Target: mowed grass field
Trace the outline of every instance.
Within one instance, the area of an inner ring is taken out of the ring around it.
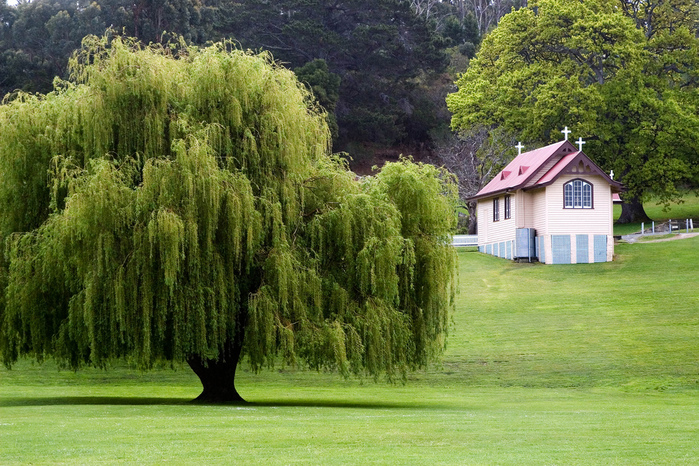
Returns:
[[[201,391],[196,378],[188,369],[155,371],[143,374],[120,366],[108,370],[58,371],[51,362],[40,366],[24,360],[10,371],[0,368],[0,464],[94,464],[98,463],[247,464],[283,465],[290,464],[500,464],[504,465],[581,464],[699,464],[699,237],[667,242],[617,245],[615,263],[560,266],[514,263],[468,250],[460,250],[460,293],[443,364],[412,375],[405,386],[343,379],[336,375],[298,370],[277,370],[256,374],[240,371],[238,386],[248,406],[200,405],[189,402]]]

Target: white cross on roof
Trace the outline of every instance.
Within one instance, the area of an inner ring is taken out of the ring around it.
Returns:
[[[566,141],[568,140],[568,136],[572,131],[567,128],[569,127],[565,126],[564,130],[560,131],[564,134],[565,140]]]
[[[521,155],[521,152],[524,147],[521,142],[518,142],[518,145],[514,146],[518,149],[518,155]]]
[[[582,151],[582,144],[583,146],[586,142],[582,140],[582,137],[580,137],[576,143],[577,143],[579,147],[579,151],[583,152]]]

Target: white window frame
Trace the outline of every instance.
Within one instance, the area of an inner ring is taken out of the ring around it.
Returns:
[[[565,209],[591,209],[594,207],[593,202],[593,185],[590,183],[582,179],[575,179],[568,182],[563,185],[563,204]]]

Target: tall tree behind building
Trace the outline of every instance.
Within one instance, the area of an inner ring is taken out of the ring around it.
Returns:
[[[627,188],[620,223],[640,222],[647,218],[642,203],[650,194],[666,202],[679,198],[678,188],[685,183],[697,183],[699,128],[697,89],[699,45],[692,24],[677,24],[657,31],[648,38],[648,30],[643,29],[644,21],[634,22],[620,9],[617,0],[595,0],[582,3],[557,0],[539,0],[528,8],[521,9],[504,17],[497,28],[486,37],[476,59],[458,82],[459,91],[449,96],[450,109],[454,112],[452,126],[462,130],[478,123],[501,126],[521,135],[522,140],[549,142],[560,137],[558,130],[567,124],[577,135],[589,140],[585,150],[605,169],[614,171]]]

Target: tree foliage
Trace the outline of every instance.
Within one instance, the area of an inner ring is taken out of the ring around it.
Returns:
[[[437,107],[423,95],[431,75],[442,72],[448,60],[444,50],[450,47],[471,57],[480,38],[473,17],[449,3],[439,2],[433,17],[419,16],[406,0],[355,1],[297,0],[269,1],[193,0],[139,1],[111,0],[36,0],[9,7],[4,0],[0,10],[0,92],[3,96],[16,90],[46,93],[52,91],[52,81],[55,75],[67,80],[67,60],[86,34],[103,35],[109,27],[113,34],[123,34],[138,38],[143,44],[167,42],[171,37],[183,37],[187,43],[202,45],[214,40],[233,40],[252,50],[268,50],[295,71],[322,61],[328,66],[328,73],[341,79],[335,109],[328,108],[329,123],[340,122],[334,134],[336,150],[347,150],[349,145],[374,144],[388,146],[396,144],[412,147],[429,144],[431,130],[436,126],[447,126],[449,122],[439,115],[444,100]],[[322,88],[313,82],[314,91]]]
[[[586,150],[601,166],[618,174],[627,189],[624,211],[644,216],[640,200],[651,193],[665,201],[676,198],[680,184],[696,178],[697,146],[699,135],[698,101],[696,97],[697,62],[699,43],[688,25],[673,24],[672,28],[656,30],[650,37],[612,0],[569,2],[557,0],[539,0],[504,17],[497,28],[486,38],[476,59],[458,82],[459,91],[449,96],[449,106],[453,113],[452,127],[466,128],[476,123],[502,126],[521,135],[523,140],[549,142],[559,137],[558,130],[568,125],[575,134],[589,141]],[[625,221],[635,221],[634,215],[621,215]],[[631,207],[640,207],[640,212],[630,212]]]
[[[637,27],[643,31],[648,40],[657,34],[672,32],[679,28],[688,27],[693,30],[697,29],[698,14],[697,3],[693,0],[619,0],[625,15],[633,19]]]
[[[448,239],[453,217],[454,180],[442,170],[404,160],[387,166],[375,177],[360,183],[339,159],[329,156],[330,137],[325,117],[290,71],[274,65],[269,55],[242,53],[224,43],[201,49],[184,45],[140,47],[134,40],[91,37],[71,62],[71,82],[57,81],[56,90],[46,95],[22,95],[0,107],[0,234],[7,248],[0,270],[0,351],[7,366],[22,356],[55,358],[74,368],[87,364],[103,367],[116,358],[127,358],[146,370],[159,361],[188,362],[204,382],[204,399],[240,399],[232,384],[239,355],[246,357],[255,371],[282,361],[361,375],[398,377],[438,356],[443,349],[453,292],[455,260]],[[226,380],[208,383],[206,373],[225,365]]]
[[[109,27],[118,33],[136,37],[145,44],[165,42],[174,34],[182,37],[190,43],[201,44],[213,38],[214,17],[217,9],[198,0],[168,0],[155,2],[150,0],[127,1],[123,0],[101,0],[94,2],[79,0],[36,0],[29,2],[20,2],[15,6],[0,5],[1,27],[3,31],[0,47],[0,91],[2,95],[18,90],[46,93],[51,91],[54,76],[67,78],[67,66],[69,57],[79,46],[86,35],[103,35]]]
[[[407,141],[424,142],[426,131],[415,135],[409,130],[421,107],[428,105],[417,91],[416,79],[423,73],[441,72],[447,64],[441,40],[432,30],[426,20],[415,15],[408,3],[397,0],[310,0],[306,1],[286,0],[271,2],[263,0],[248,0],[244,2],[229,1],[222,9],[228,13],[223,17],[220,32],[236,38],[245,47],[255,49],[261,48],[272,51],[276,58],[296,68],[318,59],[324,60],[331,72],[339,76],[341,80],[336,115],[340,130],[337,148],[344,148],[351,141],[365,141],[388,145]]]
[[[339,129],[335,115],[335,111],[339,97],[340,84],[341,80],[337,74],[330,72],[327,63],[321,59],[316,59],[294,70],[299,80],[309,86],[315,98],[327,113],[327,122],[334,140],[339,136]]]

